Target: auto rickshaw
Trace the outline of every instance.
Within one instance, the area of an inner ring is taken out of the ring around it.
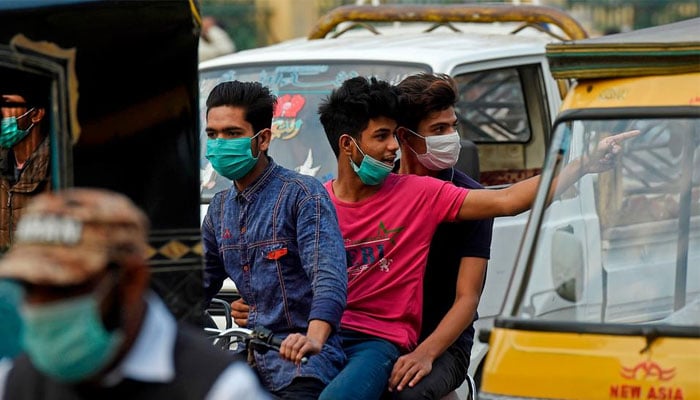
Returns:
[[[201,319],[202,271],[199,223],[199,194],[198,89],[197,52],[200,17],[194,0],[151,1],[39,0],[0,1],[0,90],[20,90],[26,87],[35,87],[46,113],[45,119],[50,146],[49,179],[40,186],[51,190],[69,187],[98,187],[124,193],[146,212],[151,221],[150,254],[154,287],[178,317],[195,322]],[[40,189],[13,186],[9,199]]]
[[[574,82],[557,117],[538,192],[516,262],[517,283],[509,288],[504,313],[497,319],[490,335],[490,348],[483,374],[479,399],[695,399],[700,397],[700,18],[622,34],[549,45],[546,52],[553,77]],[[642,133],[625,141],[611,171],[585,175],[570,188],[557,188],[557,178],[564,169],[588,155],[596,143],[612,134],[635,129]],[[559,191],[550,204],[546,198],[551,189]]]

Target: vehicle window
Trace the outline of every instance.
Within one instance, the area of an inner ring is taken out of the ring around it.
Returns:
[[[697,309],[700,298],[700,119],[696,118],[581,120],[559,124],[552,143],[572,138],[567,152],[562,155],[556,173],[569,163],[590,152],[601,139],[611,134],[639,128],[641,134],[624,142],[623,151],[613,170],[598,175],[588,174],[576,184],[558,195],[545,212],[531,263],[532,278],[519,315],[529,318],[622,323],[658,322],[677,324],[698,324],[698,318],[686,308]],[[553,160],[548,160],[546,169],[555,165]]]
[[[551,121],[549,117],[548,98],[540,65],[535,63],[511,67],[479,71],[456,75],[455,79],[459,89],[459,97],[456,109],[459,120],[459,132],[463,138],[475,143],[478,149],[480,175],[479,180],[485,186],[499,186],[512,184],[538,174],[543,163],[547,146]]]
[[[38,194],[51,190],[58,177],[52,171],[52,137],[53,117],[52,112],[51,79],[44,75],[25,69],[7,67],[0,69],[0,106],[2,131],[0,135],[0,202],[4,205],[0,211],[0,252],[6,251],[15,240],[14,236],[18,222],[23,210],[29,201]]]
[[[346,79],[357,76],[374,76],[396,84],[407,75],[428,70],[428,66],[380,64],[355,64],[343,62],[336,64],[312,64],[236,66],[202,72],[200,76],[200,103],[202,130],[200,135],[201,145],[201,159],[200,168],[202,184],[202,202],[208,202],[215,193],[230,186],[231,182],[217,175],[205,157],[207,136],[204,132],[206,117],[206,98],[216,84],[228,80],[257,81],[269,87],[278,98],[278,103],[274,113],[272,131],[274,136],[268,154],[280,165],[317,178],[324,182],[337,176],[337,162],[320,123],[317,112],[319,104],[335,88],[339,87]]]
[[[460,132],[465,138],[477,143],[509,142],[524,143],[529,142],[531,135],[530,125],[528,119],[523,87],[518,70],[514,68],[502,68],[459,75],[455,77],[459,90],[459,99],[457,107],[460,118]]]

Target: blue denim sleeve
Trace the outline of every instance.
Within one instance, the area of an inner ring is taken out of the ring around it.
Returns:
[[[219,254],[218,246],[212,216],[220,215],[221,201],[221,197],[216,195],[208,209],[202,225],[202,235],[204,264],[203,281],[205,301],[205,306],[209,304],[211,300],[220,290],[227,275],[221,258]],[[215,200],[218,197],[219,201]]]
[[[317,319],[326,321],[337,330],[346,304],[347,296],[347,279],[345,250],[335,210],[325,189],[319,184],[318,189],[304,197],[299,204],[297,219],[297,238],[302,265],[312,282],[313,296],[313,301],[310,312],[309,320]]]

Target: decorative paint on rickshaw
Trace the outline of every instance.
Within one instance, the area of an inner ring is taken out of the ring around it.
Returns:
[[[573,89],[573,93],[566,98],[562,106],[562,110],[601,108],[682,106],[691,105],[700,106],[700,72],[676,75],[648,76],[616,79],[609,79],[587,80],[578,83]]]
[[[541,332],[503,329],[495,329],[491,335],[491,358],[484,371],[483,391],[500,395],[544,399],[655,399],[676,400],[700,398],[700,383],[698,379],[697,356],[700,352],[700,341],[692,338],[663,337],[655,340],[648,346],[645,337],[574,333]]]

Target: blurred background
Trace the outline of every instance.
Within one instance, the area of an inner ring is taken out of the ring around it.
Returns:
[[[217,23],[233,40],[237,51],[258,47],[302,36],[306,36],[319,17],[330,10],[341,5],[404,4],[449,4],[472,3],[491,3],[495,1],[417,0],[199,0],[201,15],[215,18]],[[591,36],[628,31],[677,21],[700,16],[700,0],[514,0],[504,3],[521,4],[531,4],[557,7],[570,13],[586,28]]]

